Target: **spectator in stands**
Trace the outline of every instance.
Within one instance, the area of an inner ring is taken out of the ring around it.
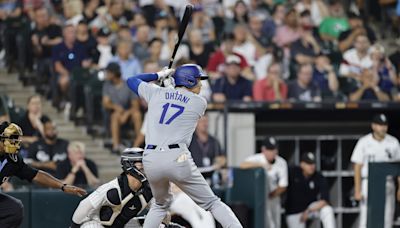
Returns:
[[[321,48],[317,40],[313,35],[312,30],[312,25],[309,24],[302,28],[302,32],[300,33],[300,37],[297,41],[293,42],[291,46],[290,47],[291,55],[290,53],[291,59],[292,57],[296,64],[313,64],[316,56],[320,53],[321,49]],[[309,20],[310,18],[310,13],[309,11],[305,11],[301,13],[301,17],[302,19],[307,18],[309,18],[304,20]]]
[[[284,25],[277,28],[276,31],[273,41],[276,44],[280,47],[289,50],[288,48],[290,47],[291,43],[292,43],[300,38],[301,29],[299,25],[299,16],[295,9],[292,9],[287,12],[286,13],[284,21]]]
[[[221,47],[215,52],[211,55],[208,61],[207,68],[206,68],[209,74],[212,79],[216,79],[218,78],[223,74],[225,66],[225,58],[230,55],[234,54],[240,58],[240,66],[242,69],[242,74],[246,74],[251,71],[251,70],[245,58],[244,57],[233,50],[234,44],[234,38],[233,34],[229,33],[225,33],[222,38],[222,40]]]
[[[265,19],[263,15],[255,13],[249,15],[249,25],[248,27],[251,34],[250,39],[252,42],[257,48],[257,56],[264,54],[265,50],[263,50],[271,44],[271,40],[266,36],[264,36],[263,31],[263,23]]]
[[[91,59],[91,63],[95,63],[98,57],[98,54],[96,49],[97,45],[96,39],[89,32],[87,23],[83,21],[80,21],[76,27],[76,40],[78,44],[85,48],[89,59]]]
[[[36,142],[29,146],[28,151],[28,158],[33,160],[30,165],[35,168],[43,170],[50,173],[50,174],[54,175],[57,168],[58,163],[67,159],[67,149],[69,142],[66,140],[58,138],[57,131],[55,124],[49,119],[43,119],[42,122],[44,130],[43,137]]]
[[[58,84],[55,87],[59,86],[59,92],[62,93],[58,95],[56,91],[53,95],[53,98],[56,105],[59,105],[59,108],[63,108],[63,102],[60,103],[60,101],[66,101],[69,87],[70,73],[75,68],[83,67],[85,68],[90,66],[91,62],[88,58],[88,53],[86,52],[86,48],[81,46],[76,40],[75,31],[76,33],[75,27],[70,24],[66,24],[63,29],[63,42],[53,47],[52,52],[52,59],[54,64],[54,68],[56,75],[53,80]],[[56,98],[56,93],[58,96]]]
[[[191,152],[193,159],[195,163],[198,167],[213,167],[214,170],[218,170],[226,165],[226,153],[222,150],[218,141],[216,138],[209,134],[209,121],[207,113],[199,119],[198,124],[195,131],[191,142],[189,148]]]
[[[205,43],[211,42],[215,40],[216,37],[215,32],[214,25],[212,20],[204,11],[203,7],[200,5],[195,5],[193,12],[192,17],[191,29],[199,30],[201,35],[200,39]]]
[[[27,46],[29,42],[29,22],[24,14],[23,9],[23,2],[18,0],[10,0],[8,1],[2,1],[2,4],[0,6],[0,18],[2,21],[3,30],[2,33],[2,40],[4,44],[6,63],[9,72],[14,69],[17,69],[20,77],[24,76],[26,64],[26,54]]]
[[[82,14],[83,18],[85,18],[82,20],[88,24],[89,24],[98,16],[97,11],[98,8],[100,4],[100,0],[90,0],[84,2],[84,8]]]
[[[233,18],[225,18],[224,25],[224,32],[228,33],[232,33],[233,32],[236,25],[241,24],[247,24],[248,22],[248,9],[246,4],[243,0],[239,0],[237,1],[236,1],[233,7]]]
[[[41,119],[50,119],[42,113],[42,106],[41,97],[38,95],[34,95],[29,97],[27,101],[27,110],[24,116],[21,117],[16,123],[20,126],[24,133],[24,136],[21,137],[23,143],[28,145],[37,141],[44,133],[43,125]]]
[[[269,40],[271,42],[276,33],[277,28],[283,25],[285,17],[286,9],[285,5],[279,3],[274,5],[271,11],[272,17],[264,22],[262,32],[263,30],[263,36]]]
[[[165,11],[161,11],[160,13],[156,15],[154,23],[155,23],[154,28],[154,37],[162,39],[163,41],[167,41],[168,37],[168,28],[172,25],[168,24],[169,20],[169,17]]]
[[[317,84],[321,91],[321,95],[323,99],[336,97],[338,92],[339,86],[338,80],[336,74],[332,65],[329,58],[327,56],[323,55],[318,55],[315,60],[315,64],[313,72],[313,76],[312,79],[313,83]]]
[[[140,62],[142,62],[149,58],[150,54],[148,50],[149,43],[150,39],[150,27],[147,25],[142,25],[138,27],[137,28],[137,29],[133,46],[133,54],[138,58]]]
[[[339,72],[341,76],[352,78],[358,81],[362,80],[361,79],[361,75],[362,69],[371,68],[373,64],[371,57],[369,54],[370,43],[366,35],[361,34],[356,36],[354,46],[353,48],[344,52],[342,62],[340,66]]]
[[[163,60],[169,61],[170,59],[176,43],[176,38],[178,34],[177,30],[175,29],[170,28],[168,34],[168,41],[164,43],[161,50],[160,59]],[[181,43],[176,53],[175,57],[175,61],[179,61],[181,59],[189,59],[189,48],[187,44]]]
[[[360,201],[360,228],[367,228],[367,213],[368,191],[368,178],[369,174],[368,167],[368,163],[373,162],[392,162],[400,160],[400,145],[398,140],[394,137],[388,134],[387,135],[388,125],[388,118],[383,114],[378,114],[373,117],[371,125],[372,132],[359,139],[354,149],[351,159],[354,165],[354,196],[355,200]],[[388,203],[385,208],[385,228],[392,227],[394,208],[394,189],[386,188],[386,197],[392,198],[393,204]]]
[[[127,26],[128,24],[128,19],[125,17],[124,12],[123,0],[112,0],[106,5],[107,9],[106,13],[102,14],[100,14],[90,23],[90,27],[95,30],[98,30],[102,28],[107,27],[112,32],[117,32],[121,26]]]
[[[271,137],[267,137],[263,142],[261,148],[261,153],[257,154],[251,156],[246,158],[245,161],[240,164],[240,168],[244,169],[255,168],[261,167],[265,169],[268,181],[267,186],[267,203],[265,219],[266,223],[271,228],[281,228],[281,195],[286,191],[288,184],[288,169],[287,162],[283,158],[278,155],[278,144],[275,138]]]
[[[97,48],[98,56],[97,65],[99,69],[104,69],[111,60],[113,57],[112,51],[112,47],[110,43],[110,36],[111,34],[109,29],[107,28],[102,28],[97,34]]]
[[[152,26],[157,27],[155,26],[157,18],[158,17],[165,17],[166,19],[166,23],[172,27],[176,27],[176,23],[175,12],[173,7],[168,5],[165,0],[157,0],[151,3],[152,4],[144,5],[142,8],[143,12],[149,25]]]
[[[112,142],[112,153],[118,154],[124,149],[120,142],[120,127],[125,124],[132,120],[133,126],[135,132],[135,136],[138,136],[139,134],[142,123],[142,117],[140,109],[140,102],[138,98],[135,94],[131,93],[123,79],[121,77],[121,71],[119,66],[117,63],[111,62],[106,69],[106,78],[107,80],[103,87],[103,95],[102,102],[103,106],[106,110],[110,112],[110,119]]]
[[[301,157],[300,167],[291,167],[289,170],[289,182],[287,191],[286,208],[286,221],[289,228],[305,228],[307,220],[318,218],[321,220],[324,228],[332,228],[336,227],[334,213],[332,208],[329,204],[329,192],[327,180],[316,170],[315,159],[315,155],[310,152],[306,152]]]
[[[84,19],[83,14],[82,16],[83,6],[81,1],[64,1],[62,2],[63,8],[63,14],[64,18],[63,19],[64,24],[69,24],[74,26],[75,27],[77,26],[80,21]]]
[[[149,53],[150,55],[148,59],[150,61],[156,61],[161,66],[166,66],[169,62],[169,60],[161,60],[160,55],[161,55],[161,51],[163,44],[163,43],[162,39],[158,38],[153,38],[149,43]]]
[[[225,68],[224,70],[225,74],[222,78],[217,79],[213,87],[213,100],[216,102],[224,102],[228,100],[236,100],[251,101],[252,93],[252,86],[251,81],[247,80],[241,75],[240,68],[240,58],[235,55],[231,55],[226,58],[225,64]]]
[[[314,102],[318,102],[322,101],[320,89],[312,80],[313,69],[311,64],[304,64],[298,66],[297,79],[288,83],[288,98],[293,101]]]
[[[351,48],[355,45],[357,37],[361,35],[362,35],[366,36],[369,42],[373,44],[376,40],[376,36],[373,30],[365,24],[360,16],[353,13],[349,13],[348,17],[348,21],[350,26],[350,29],[346,31],[340,33],[338,40],[339,40],[339,50],[343,53],[347,50]]]
[[[38,91],[43,92],[49,92],[48,83],[52,73],[51,62],[52,48],[62,42],[62,31],[61,27],[51,22],[47,9],[42,7],[35,10],[34,13],[35,28],[32,32],[31,37],[33,51],[37,67],[36,74],[37,72],[37,87]]]
[[[361,82],[356,89],[355,87],[354,90],[349,96],[350,100],[353,101],[367,100],[370,101],[389,101],[390,99],[389,95],[385,93],[379,85],[379,76],[375,74],[372,70],[368,69],[363,69],[361,75]]]
[[[233,34],[234,34],[234,46],[233,50],[238,53],[242,55],[246,60],[249,65],[251,66],[255,63],[256,57],[256,46],[251,41],[248,29],[247,28],[244,24],[239,24],[235,26]]]
[[[281,68],[281,63],[275,62],[268,66],[267,71],[267,76],[263,79],[257,80],[259,81],[254,82],[253,87],[253,97],[254,101],[267,101],[271,102],[276,101],[283,101],[287,99],[288,88],[286,84],[281,77],[282,73]]]
[[[141,66],[139,60],[131,54],[132,52],[132,48],[131,41],[125,40],[119,40],[117,46],[117,55],[112,58],[111,62],[115,62],[118,63],[121,69],[122,75],[121,75],[123,80],[126,81],[127,78],[133,75],[134,75],[138,74],[142,72]]]
[[[302,13],[306,10],[310,12],[311,14],[311,18],[313,22],[314,25],[319,26],[323,19],[329,15],[328,7],[327,6],[323,0],[300,0],[295,4],[295,8],[298,13]]]
[[[395,93],[397,82],[397,76],[395,68],[391,62],[386,56],[385,50],[383,46],[377,43],[372,46],[370,51],[371,59],[373,63],[372,66],[372,70],[375,74],[379,76],[379,80],[378,84],[382,91],[389,95],[391,95]]]
[[[96,164],[91,160],[86,158],[85,153],[85,146],[82,142],[74,141],[69,144],[68,149],[68,158],[62,162],[57,166],[57,177],[63,180],[64,183],[90,187],[93,188],[97,186],[100,182],[98,178],[98,172]]]
[[[210,56],[214,50],[214,48],[213,44],[209,42],[205,43],[201,38],[201,31],[197,29],[194,29],[190,31],[189,36],[189,46],[188,44],[189,50],[189,56],[190,60],[192,60],[197,64],[205,68],[208,62],[208,60]]]
[[[333,0],[329,2],[329,16],[324,18],[320,25],[319,26],[319,33],[322,39],[328,41],[337,41],[339,36],[342,32],[347,31],[349,28],[349,24],[345,14],[344,11],[343,5],[341,0]]]

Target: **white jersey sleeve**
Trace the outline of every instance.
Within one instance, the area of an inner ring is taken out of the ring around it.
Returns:
[[[287,162],[282,158],[280,159],[279,159],[281,164],[278,172],[279,178],[278,186],[281,187],[287,187],[288,185],[288,169]]]
[[[351,158],[351,162],[358,164],[363,164],[364,162],[364,148],[363,150],[364,144],[364,137],[360,139],[359,139],[353,151]]]
[[[252,155],[246,158],[245,161],[246,162],[250,162],[264,165],[266,164],[266,160],[262,154],[256,154]]]
[[[155,94],[162,88],[154,84],[145,82],[141,82],[139,85],[138,90],[139,96],[143,98],[147,103],[149,103],[154,94]]]

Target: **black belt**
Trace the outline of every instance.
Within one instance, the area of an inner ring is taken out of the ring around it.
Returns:
[[[180,148],[179,144],[170,144],[172,145],[168,145],[169,150],[170,149],[173,149]],[[152,150],[156,149],[157,145],[153,145],[149,144],[146,146],[146,149]]]

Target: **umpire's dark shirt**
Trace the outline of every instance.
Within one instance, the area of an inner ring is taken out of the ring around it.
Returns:
[[[307,179],[304,177],[302,171],[300,167],[291,167],[289,170],[289,181],[287,193],[286,208],[286,214],[294,214],[302,212],[306,210],[311,203],[320,200],[324,200],[329,201],[329,196],[327,182],[325,178],[321,174],[317,172],[314,175]]]
[[[12,176],[16,176],[20,178],[20,179],[24,179],[30,181],[35,177],[38,171],[38,170],[32,168],[26,164],[24,162],[21,156],[20,155],[16,155],[0,154],[0,186],[3,182],[7,181],[8,178]]]

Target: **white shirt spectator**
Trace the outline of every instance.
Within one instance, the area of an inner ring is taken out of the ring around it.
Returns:
[[[351,73],[360,74],[361,74],[362,69],[369,68],[371,68],[373,63],[371,58],[369,54],[362,58],[359,57],[355,48],[354,48],[347,51],[343,54],[343,60],[340,66],[340,67],[339,71],[340,75],[347,75]]]
[[[256,58],[256,47],[251,42],[247,41],[239,45],[235,45],[233,49],[233,51],[243,56],[246,60],[250,66],[253,66],[255,64]]]

